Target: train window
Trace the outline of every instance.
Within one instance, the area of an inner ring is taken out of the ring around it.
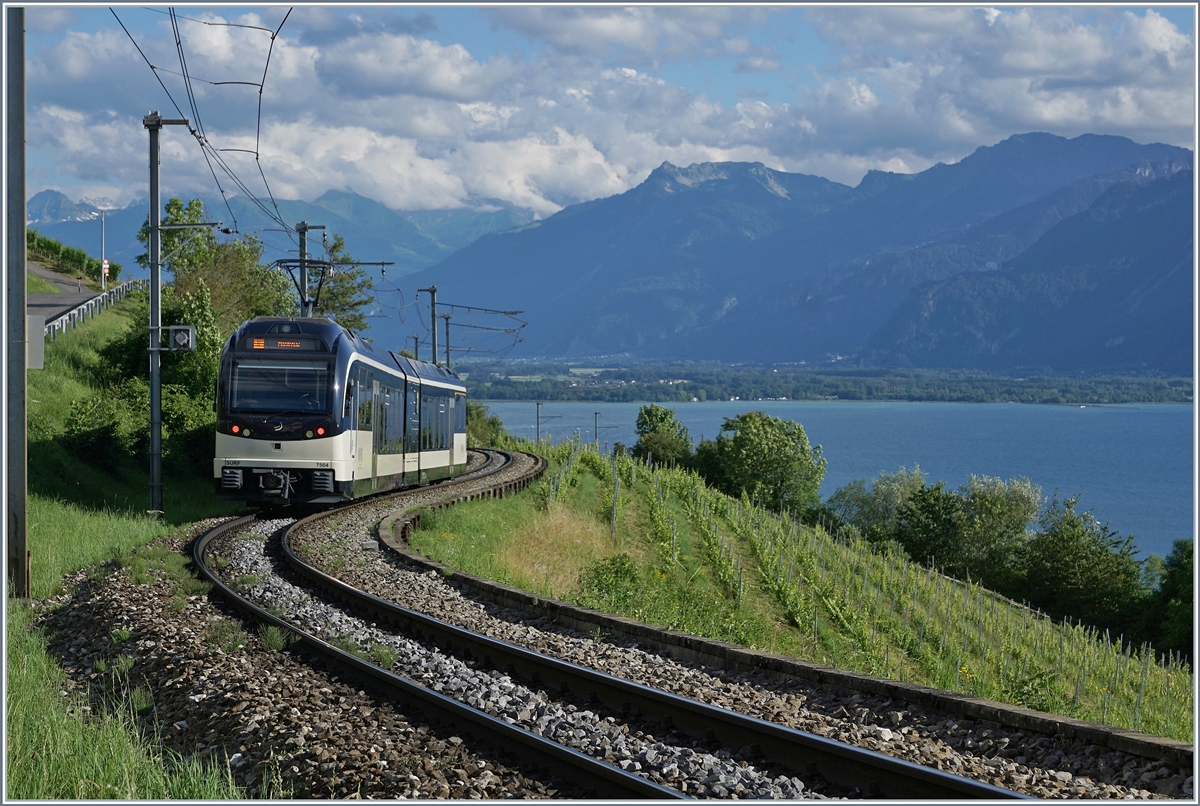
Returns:
[[[356,387],[358,391],[358,430],[370,430],[372,423],[372,390],[373,376],[371,372],[364,368],[360,368],[358,380]]]
[[[448,448],[449,416],[449,410],[448,401],[445,397],[439,400],[438,421],[439,428],[438,441],[439,450]]]
[[[229,409],[234,412],[311,413],[329,413],[330,379],[329,362],[309,359],[239,358],[234,362],[230,392]]]

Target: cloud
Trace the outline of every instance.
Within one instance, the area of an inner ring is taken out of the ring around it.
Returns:
[[[1008,10],[933,7],[871,9],[807,9],[806,18],[846,53],[801,100],[821,132],[820,142],[844,141],[849,152],[867,153],[874,148],[899,147],[933,154],[999,140],[1019,131],[1046,130],[1065,136],[1096,132],[1191,145],[1194,136],[1191,111],[1194,93],[1194,41],[1151,10],[1139,15],[1099,10],[1091,22],[1068,10],[1049,8]]]
[[[398,9],[359,9],[345,10],[334,7],[303,6],[295,8],[289,22],[293,22],[300,31],[300,41],[307,45],[321,45],[334,44],[359,35],[371,33],[388,35],[405,34],[416,36],[437,31],[437,23],[433,16],[426,12],[407,14]]]
[[[760,8],[714,7],[510,7],[490,11],[490,16],[496,24],[519,32],[564,54],[597,57],[618,53],[625,64],[656,65],[666,61],[718,58],[728,55],[753,56],[761,50],[745,37],[731,32],[736,27],[764,23],[773,12]]]
[[[735,72],[741,73],[768,72],[776,71],[782,69],[781,65],[778,61],[758,56],[753,56],[740,62],[735,69]]]
[[[459,41],[437,26],[463,17],[385,8],[297,7],[276,39],[247,25],[276,29],[287,10],[273,7],[257,13],[196,9],[180,22],[193,89],[208,139],[217,148],[261,148],[261,164],[277,197],[313,199],[329,188],[350,188],[399,209],[456,207],[484,198],[505,200],[548,216],[565,205],[628,190],[662,162],[757,161],[776,169],[812,173],[854,185],[869,169],[918,171],[1021,132],[1041,130],[1071,137],[1088,131],[1190,145],[1193,138],[1195,40],[1150,9],[1141,15],[1112,9],[920,7],[750,9],[739,7],[534,7],[483,8],[475,12],[510,43],[514,32],[529,39],[530,48],[507,51],[477,31]],[[39,25],[66,29],[36,41],[29,55],[30,146],[39,156],[30,179],[60,188],[145,188],[145,136],[140,119],[151,106],[175,114],[142,57],[110,18],[54,16],[39,10]],[[122,8],[147,55],[188,117],[193,117],[180,76],[173,35],[165,16]],[[194,140],[175,130],[165,137],[164,191],[213,195],[215,182]],[[223,157],[258,193],[264,192],[253,155],[228,150]],[[832,57],[799,75],[813,30],[832,48]],[[737,89],[729,102],[716,101],[700,77],[717,72]],[[204,83],[261,80],[270,47],[270,67],[263,90],[260,134],[258,85]],[[805,26],[809,39],[767,30],[782,22]]]
[[[342,40],[321,50],[317,71],[325,86],[340,93],[363,96],[415,95],[432,98],[460,101],[473,101],[487,98],[496,87],[512,77],[513,70],[505,61],[496,59],[486,63],[475,61],[465,47],[457,45],[444,46],[431,40],[418,39],[408,34],[364,34]]]

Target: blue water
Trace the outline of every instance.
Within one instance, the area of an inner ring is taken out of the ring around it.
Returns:
[[[811,443],[821,445],[829,466],[820,492],[824,498],[851,480],[918,464],[930,483],[941,480],[956,488],[972,474],[1010,478],[1026,476],[1041,486],[1044,494],[1080,495],[1080,506],[1125,536],[1132,534],[1143,558],[1150,552],[1166,556],[1174,539],[1194,536],[1193,457],[1193,406],[1161,404],[1072,407],[1043,405],[825,401],[709,401],[671,405],[694,439],[715,437],[723,419],[751,409],[802,423]],[[578,432],[586,440],[592,440],[598,411],[601,443],[634,445],[638,403],[545,402],[542,406],[541,432],[557,441]],[[534,438],[536,409],[533,402],[495,402],[486,404],[514,435]]]

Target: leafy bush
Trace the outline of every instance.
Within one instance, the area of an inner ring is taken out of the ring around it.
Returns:
[[[494,414],[490,414],[486,406],[472,400],[467,400],[467,443],[469,448],[495,447],[510,437],[500,417]]]
[[[678,422],[673,410],[654,404],[641,406],[637,419],[636,428],[639,438],[632,450],[633,455],[637,458],[651,457],[653,461],[663,464],[668,464],[672,462],[689,463],[692,456],[692,442],[687,428]]]
[[[629,554],[623,553],[598,560],[588,565],[580,575],[579,584],[580,588],[579,599],[582,605],[607,612],[621,612],[633,606],[640,597],[640,584],[637,564]]]
[[[72,403],[63,437],[65,446],[73,455],[94,466],[115,470],[131,461],[143,461],[149,452],[149,384],[141,378],[131,378]],[[164,385],[162,398],[163,434],[162,448],[165,470],[180,476],[211,472],[214,445],[213,428],[215,421],[210,399],[196,399],[186,388],[176,385]]]
[[[63,437],[65,445],[74,455],[90,464],[116,470],[126,459],[146,455],[149,448],[148,416],[149,412],[149,387],[142,379],[132,378],[119,385],[99,392],[91,396],[73,401]]]
[[[744,413],[724,420],[721,433],[715,441],[702,441],[696,453],[696,468],[710,485],[735,498],[746,494],[755,502],[775,511],[807,509],[819,503],[818,490],[827,466],[820,446],[810,446],[806,433],[799,423],[771,417],[760,411]]]
[[[212,407],[211,396],[204,398],[196,398],[184,387],[176,385],[163,385],[162,407],[164,434],[163,450],[164,456],[164,468],[167,472],[181,476],[201,474],[206,476],[211,473],[215,447],[214,435],[215,417]]]

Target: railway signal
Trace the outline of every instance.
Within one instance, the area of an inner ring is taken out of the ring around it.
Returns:
[[[167,328],[168,332],[168,350],[172,352],[194,352],[196,349],[196,339],[195,326],[189,325],[183,325],[181,326],[170,326]]]

